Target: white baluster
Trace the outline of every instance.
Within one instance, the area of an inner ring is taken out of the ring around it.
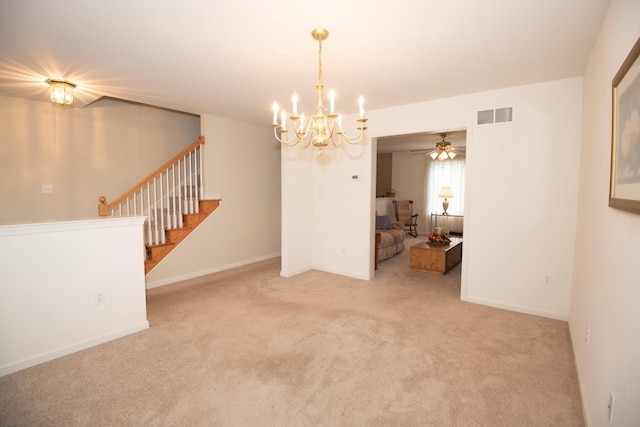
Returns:
[[[166,169],[164,173],[166,189],[165,193],[166,195],[166,217],[165,215],[166,221],[166,229],[171,229],[171,222],[170,201],[170,197],[171,191],[170,193],[169,178],[169,169]]]
[[[159,230],[160,236],[160,243],[165,244],[166,242],[166,234],[164,231],[164,186],[162,183],[162,172],[158,180],[160,183],[160,226]]]
[[[199,185],[200,199],[204,201],[203,175],[202,177],[203,171],[203,158],[202,156],[203,144],[198,145],[199,160],[198,177],[199,181]]]
[[[195,147],[193,151],[194,153],[194,170],[193,174],[194,184],[194,210],[197,214],[199,211],[199,200],[200,198],[199,193],[198,170],[198,166],[199,162],[198,157],[197,147]]]
[[[182,185],[184,189],[184,213],[186,214],[190,213],[188,209],[188,203],[187,172],[187,158],[186,154],[183,160],[183,183]]]
[[[172,228],[177,228],[176,204],[176,198],[175,175],[175,163],[171,166],[172,186],[172,206],[171,210]]]
[[[152,245],[153,243],[153,238],[151,220],[151,211],[150,190],[150,184],[148,181],[147,186],[147,230],[147,239],[148,245]]]
[[[188,152],[188,163],[189,171],[188,169],[189,177],[189,213],[193,213],[194,211],[193,198],[193,186],[192,177],[193,179],[192,170],[192,152]]]
[[[183,205],[182,198],[181,167],[181,162],[182,161],[178,160],[178,171],[177,175],[178,179],[177,187],[178,191],[178,219],[179,227],[182,228],[183,226]]]
[[[159,241],[158,225],[157,218],[157,187],[156,178],[154,178],[153,183],[153,200],[152,204],[149,208],[153,208],[153,212],[154,224],[153,229],[154,233],[154,237],[153,241],[156,245]]]

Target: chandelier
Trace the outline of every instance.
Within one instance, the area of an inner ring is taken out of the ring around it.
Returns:
[[[332,89],[329,93],[329,110],[326,114],[323,103],[322,56],[322,41],[328,38],[329,32],[325,29],[318,28],[311,32],[313,38],[318,41],[319,48],[318,53],[318,81],[315,86],[318,95],[316,113],[309,116],[298,112],[298,98],[295,92],[292,98],[292,110],[289,116],[283,107],[281,112],[276,101],[273,105],[273,121],[271,125],[274,130],[274,136],[280,143],[291,146],[301,143],[305,148],[312,144],[319,149],[321,156],[323,152],[323,148],[331,142],[335,147],[339,147],[343,141],[353,144],[359,143],[363,136],[367,119],[364,115],[364,101],[362,96],[359,97],[359,117],[355,120],[358,124],[358,134],[352,137],[348,136],[342,128],[342,116],[335,111],[335,93]],[[287,126],[287,119],[291,122]],[[278,123],[278,114],[281,118]],[[291,128],[292,134],[288,137]]]
[[[69,105],[73,103],[74,98],[73,91],[76,86],[75,84],[65,80],[60,80],[48,79],[46,82],[50,85],[51,89],[50,98],[53,103],[63,106]]]

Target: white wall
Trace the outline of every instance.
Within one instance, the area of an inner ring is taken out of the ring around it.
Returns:
[[[286,277],[311,269],[328,271],[352,277],[370,279],[369,267],[373,262],[372,238],[375,190],[371,180],[375,159],[375,150],[368,139],[359,145],[339,148],[328,147],[321,156],[314,147],[304,148],[299,146],[282,148],[283,208],[282,275]],[[347,118],[344,124],[353,119]]]
[[[611,139],[611,82],[635,42],[640,36],[640,2],[613,0],[584,74],[584,111],[578,218],[571,311],[569,322],[577,365],[584,408],[588,425],[599,426],[609,425],[607,407],[610,391],[615,397],[613,425],[618,426],[640,425],[640,309],[640,216],[609,208],[608,203]],[[589,344],[585,339],[585,332],[590,325]]]
[[[282,147],[281,161],[282,173],[281,183],[282,195],[282,216],[281,220],[282,226],[282,246],[281,275],[286,278],[312,269],[314,264],[313,258],[314,254],[314,229],[313,225],[315,218],[314,176],[313,171],[309,166],[309,162],[318,154],[314,151],[297,146],[292,147]]]
[[[279,255],[281,244],[280,146],[273,139],[272,130],[268,127],[251,125],[208,115],[202,115],[202,133],[205,137],[204,154],[204,174],[205,198],[222,198],[221,204],[205,221],[147,275],[148,288],[207,274]]]
[[[344,147],[325,154],[322,161],[316,161],[313,165],[314,177],[314,220],[312,225],[314,232],[314,268],[356,278],[365,279],[372,277],[369,267],[373,267],[373,254],[375,219],[375,184],[372,180],[372,172],[376,162],[375,150],[367,138],[361,145]],[[349,123],[353,118],[346,117],[344,122]],[[353,176],[359,177],[354,181]]]
[[[0,226],[0,376],[148,328],[146,309],[143,250],[141,246],[144,217],[132,217]],[[105,304],[95,305],[97,291],[102,291],[105,298]]]
[[[197,139],[200,135],[200,121],[196,116],[113,100],[102,100],[83,108],[62,109],[49,102],[38,102],[9,97],[0,97],[0,198],[2,205],[0,212],[0,224],[57,219],[62,220],[97,216],[98,197],[104,194],[110,202]],[[54,194],[41,194],[41,184],[53,184]]]
[[[313,192],[314,222],[313,263],[310,267],[361,278],[373,277],[372,252],[373,240],[374,190],[371,184],[376,149],[370,138],[449,128],[467,128],[467,181],[465,199],[465,241],[463,259],[462,298],[469,301],[561,319],[568,317],[576,223],[582,99],[582,78],[575,78],[498,90],[368,112],[368,138],[363,145],[332,151],[338,159],[322,162],[316,159],[308,162],[308,168],[314,171],[313,189],[302,186],[287,189],[290,198]],[[473,125],[477,110],[514,106],[514,123],[480,127]],[[287,252],[310,252],[306,246],[291,243]],[[296,232],[308,233],[309,222],[297,224]],[[543,286],[544,275],[552,275],[552,286]],[[355,183],[348,180],[352,173],[360,174],[361,180]],[[288,172],[291,181],[297,181],[292,167]],[[298,174],[305,181],[308,172]],[[354,117],[345,117],[346,124]]]

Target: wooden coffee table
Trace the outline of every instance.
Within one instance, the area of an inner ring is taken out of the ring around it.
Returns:
[[[462,238],[450,237],[451,243],[447,245],[430,245],[425,241],[411,246],[410,251],[410,265],[413,270],[443,275],[460,262],[462,257]]]

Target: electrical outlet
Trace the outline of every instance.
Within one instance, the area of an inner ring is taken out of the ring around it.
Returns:
[[[614,400],[614,396],[612,391],[610,391],[609,402],[607,406],[608,410],[608,416],[609,422],[611,425],[613,420]]]
[[[97,291],[95,295],[95,305],[105,304],[105,295],[103,291]]]
[[[41,187],[41,194],[52,194],[53,192],[53,185],[49,184],[42,184]]]
[[[590,325],[587,325],[585,335],[585,340],[586,344],[589,344],[590,334]]]
[[[543,284],[546,286],[551,286],[552,284],[552,276],[550,275],[544,275],[543,278]]]

